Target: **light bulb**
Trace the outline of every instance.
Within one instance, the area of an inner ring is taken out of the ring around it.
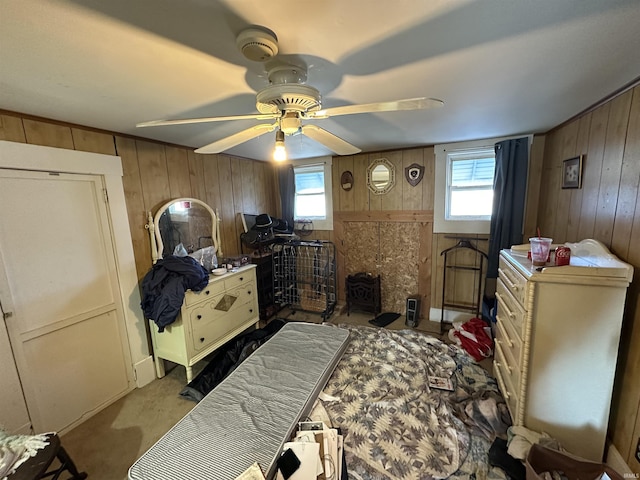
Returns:
[[[279,161],[283,161],[287,159],[287,156],[285,146],[282,144],[278,144],[275,146],[274,155],[274,160]]]
[[[277,161],[284,161],[287,159],[287,155],[285,147],[284,138],[284,133],[279,129],[276,133],[276,137],[274,153],[273,158]]]

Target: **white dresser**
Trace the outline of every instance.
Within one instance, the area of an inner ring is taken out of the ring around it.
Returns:
[[[160,334],[154,322],[150,321],[153,347],[158,378],[164,376],[164,359],[186,366],[187,383],[192,380],[192,366],[209,354],[253,325],[258,326],[259,318],[256,285],[255,265],[246,265],[233,272],[218,276],[210,275],[208,286],[199,292],[187,290],[180,314],[174,323],[168,325]]]
[[[575,244],[566,243],[571,249],[571,262],[569,266],[536,268],[527,257],[527,247],[501,251],[496,296],[498,301],[494,371],[515,425],[522,425],[534,431],[545,432],[558,440],[569,452],[600,463],[603,458],[626,292],[633,275],[633,268],[610,253],[604,245],[594,240],[585,240]]]

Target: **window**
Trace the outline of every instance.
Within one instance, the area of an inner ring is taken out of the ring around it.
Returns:
[[[317,158],[309,163],[297,161],[293,168],[294,172],[295,190],[294,220],[311,220],[315,230],[333,230],[331,179],[331,163],[330,158],[319,163]]]
[[[473,151],[455,152],[447,153],[447,186],[445,208],[445,220],[490,220],[492,211],[493,193],[493,184],[495,165],[495,156],[493,148]]]
[[[495,166],[495,143],[517,137],[501,137],[488,139],[440,145],[434,146],[435,162],[434,233],[485,234],[489,234],[490,230],[493,196],[493,185]],[[529,135],[529,147],[533,142],[533,136]]]
[[[295,218],[322,219],[326,218],[325,190],[324,181],[324,165],[312,165],[310,166],[294,168],[295,182]]]
[[[434,233],[475,234],[489,234],[493,195],[493,180],[495,165],[494,144],[504,138],[497,138],[434,146],[435,161]]]

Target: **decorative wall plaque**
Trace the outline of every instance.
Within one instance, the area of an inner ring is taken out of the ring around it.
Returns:
[[[341,186],[343,190],[348,191],[352,189],[354,180],[353,178],[353,174],[349,171],[344,171],[341,176]]]
[[[405,168],[405,176],[409,184],[414,187],[419,184],[423,177],[425,168],[424,166],[415,163]]]

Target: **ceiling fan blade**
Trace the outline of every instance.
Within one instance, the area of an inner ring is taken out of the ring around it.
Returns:
[[[237,133],[202,147],[195,150],[195,153],[206,154],[213,154],[222,152],[235,146],[264,134],[277,129],[278,123],[273,124],[264,124],[256,125],[248,129],[243,130]]]
[[[340,107],[329,108],[312,112],[307,116],[310,118],[326,118],[334,116],[365,113],[386,112],[390,111],[413,110],[425,109],[442,106],[444,104],[441,100],[423,97],[384,102],[365,104],[351,105]]]
[[[320,143],[337,154],[340,155],[349,155],[361,152],[361,150],[335,135],[315,125],[304,125],[302,128],[302,133],[312,139]]]
[[[230,116],[208,117],[185,119],[158,120],[143,122],[136,124],[136,127],[147,127],[172,125],[191,124],[223,121],[240,120],[263,120],[274,119],[280,117],[280,114],[260,114],[238,115]]]

